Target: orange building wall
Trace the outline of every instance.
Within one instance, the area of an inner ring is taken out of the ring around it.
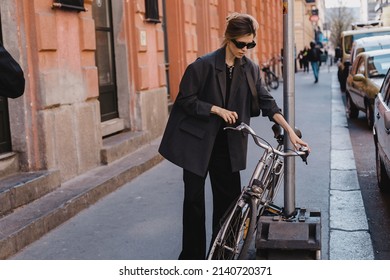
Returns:
[[[248,56],[256,62],[260,64],[268,60],[273,57],[279,57],[283,42],[283,30],[282,1],[268,0],[257,1],[253,0],[228,0],[224,1],[210,0],[167,0],[167,15],[169,58],[170,80],[170,95],[172,101],[176,98],[181,77],[187,65],[194,61],[197,57],[203,55],[220,47],[223,39],[226,21],[226,17],[233,12],[237,12],[248,13],[252,15],[258,20],[260,27],[257,36],[257,47],[249,52]],[[280,66],[275,66],[276,72],[280,75]]]
[[[112,5],[117,12],[112,14],[114,18],[120,18],[114,26],[114,30],[122,31],[124,32],[116,32],[114,40],[117,69],[122,69],[117,72],[119,117],[124,120],[127,129],[134,131],[143,131],[148,134],[147,138],[157,138],[161,133],[165,126],[165,119],[167,116],[167,94],[166,89],[167,83],[165,71],[164,42],[164,33],[161,23],[152,23],[146,21],[145,9],[145,0],[136,0],[134,1],[112,1]],[[162,1],[159,1],[159,15],[162,19]]]
[[[61,180],[65,181],[101,164],[100,153],[103,143],[104,129],[100,114],[98,71],[95,61],[95,25],[92,14],[92,0],[84,0],[86,12],[80,12],[52,9],[53,0],[1,0],[4,41],[21,64],[26,76],[26,89],[23,97],[8,101],[13,152],[18,152],[21,170],[59,169],[61,173]],[[261,26],[256,40],[258,45],[247,56],[259,63],[279,54],[282,46],[282,1],[268,0],[166,0],[166,27],[168,42],[164,41],[164,26],[160,23],[150,23],[145,20],[145,0],[113,0],[113,25],[119,119],[126,131],[140,131],[145,134],[145,142],[162,135],[168,114],[167,86],[169,82],[171,102],[176,98],[180,80],[188,64],[193,62],[196,58],[220,47],[223,39],[226,17],[233,12],[246,12],[256,17]],[[169,63],[166,67],[164,42],[168,45]],[[163,22],[163,1],[159,0],[160,18]],[[169,67],[169,81],[166,78],[165,68]]]
[[[86,0],[85,4],[89,11],[82,13],[66,12],[52,9],[52,0],[35,0],[33,1],[22,1],[8,2],[3,6],[19,13],[17,19],[18,29],[22,32],[18,33],[20,43],[20,62],[24,70],[26,79],[26,86],[24,96],[14,101],[10,111],[13,150],[20,153],[20,170],[62,169],[61,177],[63,181],[94,167],[100,163],[100,156],[101,136],[93,122],[99,121],[98,84],[94,53],[95,49],[94,22],[89,8],[92,0]],[[12,37],[8,34],[4,37]]]

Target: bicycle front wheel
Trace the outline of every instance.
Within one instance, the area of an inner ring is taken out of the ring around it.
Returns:
[[[233,207],[223,223],[220,230],[215,239],[211,247],[208,257],[209,260],[225,260],[248,259],[248,252],[254,236],[257,222],[257,210],[256,200],[253,198],[247,198],[248,202],[241,198]]]
[[[279,86],[279,81],[277,76],[273,73],[269,73],[269,85],[272,89],[276,90]]]

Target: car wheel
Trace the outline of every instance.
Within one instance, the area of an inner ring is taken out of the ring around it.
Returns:
[[[374,113],[373,106],[371,104],[367,104],[369,105],[366,105],[366,115],[368,126],[371,130],[373,128],[374,122]]]
[[[353,102],[348,92],[347,91],[346,98],[346,109],[347,117],[351,119],[356,119],[358,117],[359,111]]]
[[[346,78],[342,77],[341,76],[339,81],[340,85],[340,89],[342,92],[346,92]]]
[[[348,76],[349,73],[348,68],[343,67],[345,68],[341,69],[339,67],[338,74],[338,78],[340,86],[340,90],[343,92],[346,92],[346,83]]]
[[[378,185],[381,191],[386,191],[387,193],[390,189],[390,179],[387,173],[383,162],[380,157],[378,148],[376,145],[376,169]]]

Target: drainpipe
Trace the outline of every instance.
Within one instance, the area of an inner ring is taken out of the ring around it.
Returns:
[[[162,0],[163,16],[162,22],[162,26],[164,37],[164,62],[165,66],[166,82],[167,88],[168,100],[170,103],[170,97],[169,70],[169,62],[168,43],[167,21],[166,10],[166,0]]]

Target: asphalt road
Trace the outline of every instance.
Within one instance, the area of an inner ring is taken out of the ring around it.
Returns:
[[[373,245],[375,259],[382,260],[390,260],[390,193],[385,193],[380,191],[377,184],[375,165],[375,145],[373,139],[372,131],[368,128],[364,113],[360,112],[358,119],[349,119],[348,124],[354,153],[359,184],[361,189]]]

